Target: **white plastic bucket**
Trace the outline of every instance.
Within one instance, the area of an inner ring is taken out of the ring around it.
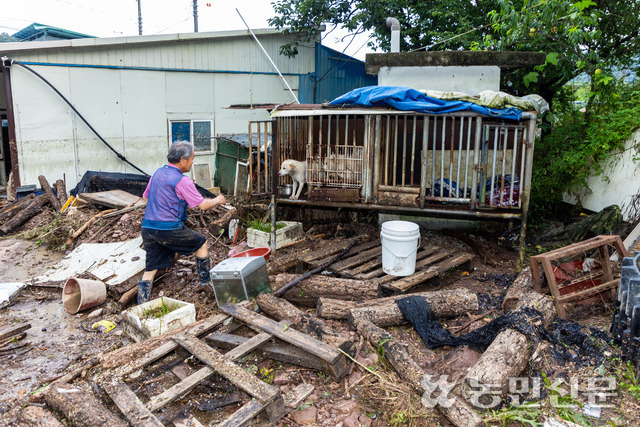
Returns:
[[[415,272],[416,258],[417,250],[420,245],[420,237],[419,226],[414,223],[406,221],[388,221],[383,223],[381,228],[382,264],[383,271],[387,274],[398,276],[409,276]]]

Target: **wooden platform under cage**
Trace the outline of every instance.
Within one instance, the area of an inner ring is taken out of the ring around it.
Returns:
[[[364,280],[374,280],[382,287],[395,292],[403,293],[426,281],[440,276],[453,268],[459,267],[472,259],[474,255],[454,249],[445,249],[437,245],[429,243],[423,243],[418,249],[416,257],[416,270],[414,274],[404,277],[393,276],[385,273],[382,268],[382,249],[380,239],[379,238],[361,243],[357,243],[337,262],[328,267],[327,270],[341,277]],[[356,237],[333,242],[315,251],[308,253],[301,257],[301,261],[317,268],[325,264],[338,253],[358,238]]]

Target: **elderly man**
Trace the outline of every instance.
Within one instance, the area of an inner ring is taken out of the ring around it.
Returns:
[[[147,202],[141,233],[146,253],[145,271],[138,283],[138,304],[149,301],[153,282],[157,270],[171,267],[176,253],[183,255],[189,255],[195,252],[196,267],[200,283],[199,291],[212,292],[209,273],[210,265],[206,238],[183,225],[187,218],[187,207],[197,207],[204,211],[227,202],[223,194],[213,199],[205,198],[198,192],[193,181],[183,174],[190,171],[194,158],[194,145],[185,141],[178,141],[171,146],[167,156],[168,164],[158,169],[151,178],[143,195]]]

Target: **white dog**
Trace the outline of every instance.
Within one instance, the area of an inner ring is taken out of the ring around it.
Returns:
[[[306,182],[306,171],[307,167],[306,162],[289,159],[283,161],[278,175],[283,176],[289,175],[292,179],[293,183],[293,189],[290,198],[291,199],[297,200],[299,197],[303,187]]]

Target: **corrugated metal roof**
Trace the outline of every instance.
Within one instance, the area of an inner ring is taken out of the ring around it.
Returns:
[[[56,27],[37,23],[34,23],[13,34],[12,37],[19,39],[23,42],[38,39],[50,40],[55,39],[61,39],[65,40],[87,38],[94,38],[94,36],[84,34]]]

